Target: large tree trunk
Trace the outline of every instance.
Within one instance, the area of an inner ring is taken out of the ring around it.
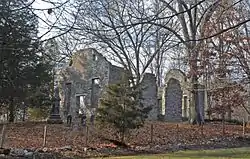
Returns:
[[[193,48],[192,51],[189,51],[190,59],[190,64],[189,62],[190,67],[191,79],[190,77],[191,87],[191,110],[190,123],[195,124],[201,124],[201,116],[199,106],[198,88],[198,71],[197,60],[198,52],[196,52]]]
[[[191,86],[192,84],[191,88],[192,86],[191,90],[192,88],[191,95],[191,110],[190,123],[194,124],[198,124],[200,125],[202,121],[201,120],[201,115],[199,109],[200,111],[199,107],[199,103],[198,90],[198,80],[197,76],[193,75],[195,76],[191,77],[191,82],[192,80]]]
[[[250,120],[249,122],[250,116],[250,112],[249,114],[250,106],[250,75],[248,75],[248,82],[247,86],[248,84],[247,88],[248,86],[247,91],[247,96],[248,94],[247,99],[247,110],[246,113],[247,111],[247,115],[246,119],[248,123],[249,124],[250,124]]]

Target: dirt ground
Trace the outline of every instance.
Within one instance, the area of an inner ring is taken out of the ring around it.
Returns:
[[[47,129],[46,142],[46,146],[48,150],[54,151],[58,150],[58,148],[66,146],[71,146],[72,150],[63,152],[64,154],[72,156],[72,155],[91,156],[91,152],[95,156],[101,153],[105,153],[104,148],[110,155],[110,149],[117,149],[115,145],[103,139],[102,137],[111,139],[115,139],[115,134],[113,130],[109,128],[102,129],[98,129],[98,127],[90,126],[87,128],[89,129],[83,128],[77,131],[72,131],[72,128],[64,125],[48,125],[44,123],[29,122],[23,123],[8,124],[6,130],[6,137],[4,145],[5,147],[24,148],[35,149],[43,147],[44,133],[44,126],[46,125]],[[223,135],[223,128],[221,123],[208,123],[203,126],[191,125],[183,123],[148,122],[147,122],[144,127],[132,132],[130,136],[126,140],[127,142],[133,150],[138,150],[142,149],[144,150],[153,148],[159,150],[165,146],[173,148],[175,145],[179,146],[178,148],[188,145],[200,145],[213,144],[217,139],[219,144],[222,139],[228,139],[229,141],[233,138],[242,136],[243,126],[226,124],[225,127],[225,132]],[[245,132],[246,134],[250,133],[250,128],[245,128]]]

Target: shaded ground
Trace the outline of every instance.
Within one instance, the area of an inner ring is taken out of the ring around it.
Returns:
[[[239,158],[243,159],[250,158],[250,148],[237,148],[235,149],[226,149],[208,150],[190,151],[183,151],[165,154],[149,155],[145,156],[143,155],[133,156],[115,157],[110,157],[110,159],[112,158],[115,159],[132,159],[130,158],[137,159],[188,159],[193,158],[214,159],[218,159],[218,158],[222,159],[231,158],[231,159],[235,158]]]
[[[225,125],[225,135],[222,134],[222,127],[221,123],[206,124],[202,129],[202,127],[185,124],[174,124],[159,122],[150,122],[145,125],[145,127],[133,132],[127,140],[131,148],[127,149],[116,148],[113,144],[103,140],[100,136],[112,139],[115,137],[113,129],[107,128],[101,130],[96,127],[90,126],[88,130],[88,137],[86,137],[86,127],[78,131],[72,131],[72,128],[61,125],[47,125],[47,151],[59,151],[66,156],[77,156],[81,157],[119,155],[125,155],[142,153],[162,153],[172,151],[191,149],[211,149],[227,147],[235,147],[250,146],[250,140],[246,140],[240,137],[242,134],[242,126],[236,125]],[[41,148],[43,144],[43,131],[45,124],[43,123],[17,123],[13,124],[7,125],[7,138],[5,147],[27,148],[34,149]],[[73,150],[68,150],[62,151],[57,148],[59,148],[70,144]],[[151,138],[151,124],[153,124],[153,138]],[[250,133],[250,129],[246,127],[246,133]]]

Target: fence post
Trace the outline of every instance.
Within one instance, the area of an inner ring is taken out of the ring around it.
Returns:
[[[44,126],[44,130],[43,143],[43,147],[47,146],[46,145],[46,141],[47,133],[47,125]]]
[[[225,135],[225,119],[223,114],[222,125],[222,134],[224,138]]]
[[[154,128],[152,123],[151,126],[151,131],[150,135],[151,133],[151,137],[150,140],[152,144],[153,142],[153,132],[154,134],[153,130]]]
[[[0,148],[3,148],[4,143],[5,139],[6,127],[5,123],[2,128],[1,137]]]
[[[245,119],[243,117],[242,127],[243,125],[243,138],[245,135]]]
[[[179,139],[179,124],[177,124],[176,127],[177,132],[176,133],[176,141],[178,145]]]
[[[88,143],[89,131],[88,125],[86,125],[86,129],[85,140],[85,145],[88,146]]]
[[[203,129],[204,131],[204,124],[201,124],[201,134],[203,138],[204,133]]]

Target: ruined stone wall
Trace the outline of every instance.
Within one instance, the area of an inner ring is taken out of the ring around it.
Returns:
[[[182,121],[182,102],[183,92],[181,88],[180,82],[176,79],[172,78],[168,81],[168,85],[165,89],[165,120],[168,121]]]
[[[75,98],[78,96],[85,96],[84,100],[85,99],[84,103],[89,109],[97,107],[99,98],[103,87],[108,84],[109,78],[109,71],[110,63],[100,54],[94,49],[85,49],[77,52],[72,59],[72,66],[69,66],[63,70],[60,74],[61,78],[60,82],[61,86],[61,96],[62,102],[61,113],[65,119],[68,114],[75,116],[77,115],[79,109],[79,105]],[[71,83],[70,94],[66,91],[70,89],[66,87],[66,83]],[[70,99],[70,107],[68,101],[66,101]]]
[[[94,79],[99,79],[99,82],[98,82],[100,86],[105,85],[108,83],[109,77],[109,70],[110,64],[106,59],[105,57],[104,57],[94,49],[85,49],[80,51],[74,57],[72,66],[74,69],[75,67],[77,71],[81,73],[82,79],[83,77],[86,81],[87,79],[87,85],[91,88],[92,83]]]
[[[92,112],[98,107],[99,101],[101,96],[104,91],[105,87],[109,84],[114,84],[120,82],[125,72],[124,68],[112,65],[106,58],[99,53],[94,49],[85,49],[79,51],[75,53],[72,59],[72,65],[67,67],[61,71],[60,76],[60,85],[61,89],[60,93],[61,95],[61,115],[65,122],[65,120],[68,114],[72,115],[74,122],[78,116],[80,107],[79,100],[79,96],[84,96],[84,105]],[[142,91],[143,103],[147,108],[149,106],[153,108],[149,114],[149,120],[157,120],[159,112],[159,107],[157,94],[156,77],[152,74],[146,73],[142,81],[143,93]]]
[[[165,84],[162,95],[162,112],[164,116],[165,114],[165,120],[168,121],[181,121],[183,116],[184,117],[188,117],[189,115],[189,98],[190,98],[187,90],[189,86],[188,87],[187,79],[185,75],[182,71],[176,69],[172,69],[166,74],[165,79]]]
[[[109,78],[109,84],[115,84],[119,83],[122,79],[122,77],[125,72],[124,73],[124,68],[112,65],[110,65]]]
[[[87,80],[83,78],[82,73],[79,72],[79,71],[72,67],[68,67],[61,71],[60,76],[59,84],[60,90],[60,96],[61,100],[60,105],[60,114],[63,120],[65,121],[67,117],[68,114],[72,115],[76,113],[77,113],[76,102],[76,94],[89,94],[89,90],[88,87],[84,87],[89,84]]]
[[[168,121],[180,121],[184,119],[186,120],[189,118],[190,120],[192,109],[194,109],[194,105],[191,104],[190,101],[192,97],[191,91],[191,84],[187,79],[185,75],[182,71],[175,69],[171,69],[166,75],[165,80],[165,84],[162,95],[162,114],[165,115],[165,119]],[[199,111],[201,115],[201,119],[204,120],[205,116],[206,102],[207,102],[206,98],[206,94],[204,85],[199,84],[198,87],[198,105]]]
[[[143,78],[142,83],[141,81],[142,91],[142,102],[145,108],[146,107],[152,107],[152,109],[149,113],[148,116],[148,120],[157,120],[158,115],[159,113],[159,109],[157,95],[157,91],[156,78],[154,74],[146,73]]]

